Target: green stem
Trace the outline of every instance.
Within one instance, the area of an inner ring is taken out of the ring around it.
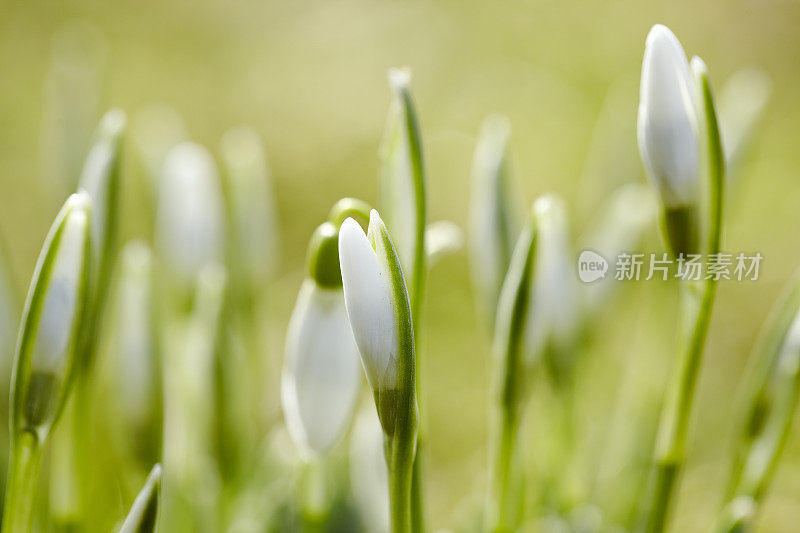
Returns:
[[[3,533],[27,533],[32,531],[33,517],[32,512],[36,486],[42,452],[40,444],[35,434],[27,431],[17,436],[12,444],[9,473],[6,489],[6,495],[2,528]]]
[[[647,533],[661,533],[665,527],[675,486],[684,461],[689,421],[716,289],[716,281],[712,278],[699,282],[684,282],[682,293],[682,302],[685,306],[683,316],[689,328],[679,355],[679,360],[662,414],[657,437],[655,457],[655,470],[645,526]],[[721,241],[724,172],[724,159],[713,97],[707,73],[704,68],[696,73],[701,87],[707,137],[709,190],[708,233],[706,244],[707,257],[720,253]]]
[[[511,476],[521,408],[525,387],[525,370],[522,359],[522,344],[529,304],[529,291],[536,249],[535,226],[532,217],[518,239],[498,306],[498,318],[495,330],[495,343],[494,347],[495,367],[494,400],[492,404],[495,408],[492,424],[490,459],[491,465],[489,493],[485,518],[486,530],[490,532],[513,531],[516,526],[517,510],[516,491],[512,489]]]
[[[494,533],[514,531],[514,523],[515,507],[512,495],[511,473],[518,422],[516,409],[510,408],[502,409],[495,424],[494,435],[492,439],[494,446],[492,453],[492,465],[490,493],[486,519],[487,526],[486,531]]]
[[[413,441],[410,446],[399,439],[391,439],[385,446],[387,455],[391,533],[408,533],[412,531],[411,509],[411,492],[413,472],[414,456]]]
[[[325,482],[325,466],[322,458],[312,459],[312,460],[304,465],[302,489],[302,500],[303,504],[302,513],[305,533],[321,532],[325,530],[325,525],[330,511]]]

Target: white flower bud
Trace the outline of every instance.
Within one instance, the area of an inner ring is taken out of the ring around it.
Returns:
[[[160,256],[170,271],[189,285],[193,284],[204,265],[223,261],[224,207],[217,169],[210,153],[202,146],[189,142],[178,145],[170,151],[164,164],[156,224],[156,240]]]
[[[374,391],[395,389],[398,384],[399,325],[395,307],[399,305],[394,299],[388,262],[377,225],[384,225],[374,209],[370,215],[369,239],[362,229],[352,218],[348,218],[341,226],[339,240],[339,253],[346,308],[369,384]]]
[[[52,226],[37,264],[24,313],[14,372],[14,389],[12,393],[14,413],[14,427],[22,428],[48,429],[62,408],[76,356],[76,345],[84,319],[86,306],[90,263],[90,248],[91,200],[86,192],[80,192],[70,196]]]
[[[337,443],[345,431],[350,420],[361,382],[359,357],[346,312],[343,293],[340,288],[324,288],[308,278],[302,285],[290,322],[286,342],[286,357],[282,379],[282,404],[287,427],[293,439],[306,454],[324,454]]]
[[[686,56],[678,40],[670,30],[662,25],[656,25],[651,30],[647,38],[642,70],[638,119],[638,141],[640,154],[649,176],[659,189],[664,206],[672,208],[696,204],[699,192],[699,155],[698,120],[695,85]]]

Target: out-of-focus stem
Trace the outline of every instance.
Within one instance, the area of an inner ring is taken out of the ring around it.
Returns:
[[[42,451],[39,441],[34,434],[26,431],[17,436],[12,444],[9,473],[6,489],[6,495],[2,528],[3,533],[27,533],[32,531],[32,510]]]

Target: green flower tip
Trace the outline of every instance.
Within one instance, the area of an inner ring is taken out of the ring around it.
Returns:
[[[321,287],[332,288],[342,287],[342,280],[339,259],[338,245],[339,231],[336,225],[330,222],[325,222],[318,227],[313,234],[310,241],[307,254],[308,275]]]

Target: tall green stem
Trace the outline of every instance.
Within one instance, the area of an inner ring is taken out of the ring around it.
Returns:
[[[38,475],[42,451],[40,444],[35,434],[28,432],[23,432],[14,439],[10,459],[9,474],[6,489],[6,495],[2,528],[3,533],[27,533],[32,531],[33,517],[32,512],[35,493],[36,482]]]
[[[701,361],[716,289],[716,281],[712,276],[705,280],[683,282],[681,294],[684,322],[688,327],[683,335],[676,372],[671,383],[659,426],[655,455],[655,468],[645,525],[647,533],[661,533],[665,528],[673,494],[684,459],[688,428]],[[706,243],[707,258],[720,253],[724,178],[724,161],[713,97],[707,73],[702,67],[696,74],[701,87],[707,138],[709,173],[709,186],[708,235]]]
[[[511,264],[500,297],[494,344],[495,374],[492,427],[490,457],[490,482],[485,521],[487,532],[510,532],[515,529],[518,508],[511,481],[512,468],[524,388],[524,366],[522,360],[522,345],[529,304],[531,279],[536,247],[534,223],[532,217],[517,242]]]

